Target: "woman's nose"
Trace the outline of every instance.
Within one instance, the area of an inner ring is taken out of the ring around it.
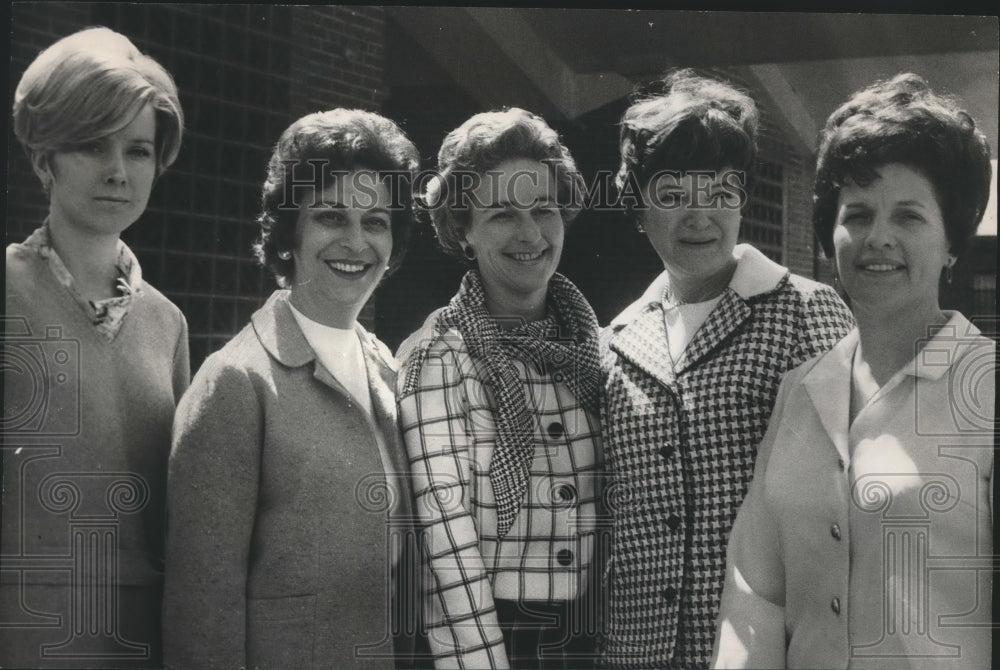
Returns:
[[[865,245],[872,249],[889,247],[893,246],[895,241],[890,219],[884,216],[878,215],[873,218],[872,223],[868,228],[865,240]]]
[[[695,205],[687,208],[684,214],[683,222],[688,226],[699,228],[710,223],[709,212],[704,206],[699,206]]]
[[[341,236],[339,241],[342,246],[353,251],[359,251],[364,248],[365,243],[362,224],[360,220],[351,220],[348,224],[341,229]]]
[[[536,221],[532,212],[528,210],[523,210],[519,212],[518,221],[518,236],[520,241],[531,242],[538,240],[541,236],[541,229],[539,223]]]
[[[127,180],[127,173],[125,167],[125,157],[121,152],[113,151],[108,153],[104,166],[105,174],[105,178],[108,183],[124,184]]]

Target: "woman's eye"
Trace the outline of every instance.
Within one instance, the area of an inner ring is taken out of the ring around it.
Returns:
[[[89,155],[99,155],[103,150],[103,145],[99,142],[90,142],[80,145],[75,149],[79,152]]]
[[[316,218],[317,221],[325,225],[338,225],[343,222],[344,219],[343,215],[336,211],[327,210],[320,213]]]
[[[495,213],[491,218],[493,221],[500,222],[508,222],[514,219],[514,215],[512,211],[506,210],[502,210]]]
[[[657,197],[660,203],[666,206],[678,206],[682,204],[683,200],[683,191],[675,189],[671,190],[662,190],[657,193]]]
[[[151,150],[144,146],[138,146],[130,149],[129,154],[137,158],[150,158],[153,154]]]
[[[372,218],[367,218],[363,221],[366,226],[377,229],[388,229],[391,224],[390,220],[382,217],[370,217]]]

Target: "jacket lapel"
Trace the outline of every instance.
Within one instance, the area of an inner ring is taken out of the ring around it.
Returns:
[[[650,303],[643,307],[641,312],[625,325],[611,324],[612,333],[608,347],[635,365],[667,387],[673,386],[676,378],[667,346],[666,328],[662,306],[658,303]]]
[[[383,355],[369,333],[359,326],[358,328],[363,346],[364,360],[369,382],[373,413],[383,432],[388,435],[391,429],[395,431],[396,421],[396,403],[394,390],[396,381],[395,361]]]
[[[256,334],[261,344],[270,355],[286,367],[300,367],[315,359],[315,355],[295,321],[288,302],[290,291],[280,290],[274,292],[264,305],[252,316],[251,320]]]
[[[300,367],[310,363],[314,363],[313,378],[349,398],[349,392],[325,367],[320,364],[297,323],[288,303],[290,292],[285,289],[273,293],[264,306],[253,315],[252,322],[259,341],[272,357],[287,367]]]
[[[851,363],[858,341],[858,331],[855,329],[839,342],[828,353],[821,357],[810,371],[804,377],[802,383],[825,431],[845,463],[849,462],[849,452],[848,448],[851,372]]]
[[[748,303],[733,290],[727,289],[724,293],[721,301],[698,330],[684,351],[676,366],[677,373],[681,373],[698,362],[707,355],[750,317],[752,311]]]

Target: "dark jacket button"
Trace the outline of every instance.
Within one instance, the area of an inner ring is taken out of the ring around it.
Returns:
[[[573,552],[567,549],[562,549],[556,554],[557,561],[560,565],[565,566],[570,565],[573,561]]]
[[[557,503],[568,503],[573,501],[576,497],[576,488],[569,484],[560,484],[553,489],[553,501]]]
[[[834,597],[831,602],[831,608],[834,613],[839,616],[841,609],[840,601],[838,597]]]
[[[677,590],[672,587],[668,587],[662,592],[662,596],[664,600],[668,603],[672,603],[676,599],[677,595]]]
[[[830,529],[831,534],[834,539],[840,541],[842,536],[840,527],[837,523],[833,523]]]
[[[677,514],[672,514],[667,518],[666,524],[671,530],[676,531],[680,527],[681,523],[681,519]]]
[[[674,452],[674,447],[668,444],[661,447],[659,451],[660,455],[665,459],[669,459],[673,456]]]
[[[557,439],[563,436],[564,432],[564,426],[559,422],[553,422],[548,425],[547,430],[549,436],[554,439]]]

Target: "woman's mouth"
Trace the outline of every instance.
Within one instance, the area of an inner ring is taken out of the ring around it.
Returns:
[[[863,263],[858,266],[862,271],[874,273],[889,273],[905,269],[905,265],[885,262],[877,262],[875,263]]]
[[[516,261],[528,263],[536,261],[540,259],[547,254],[548,249],[535,252],[519,252],[505,253],[504,255]]]
[[[325,261],[326,265],[337,275],[347,278],[356,278],[364,275],[373,264],[360,262],[348,261]]]

